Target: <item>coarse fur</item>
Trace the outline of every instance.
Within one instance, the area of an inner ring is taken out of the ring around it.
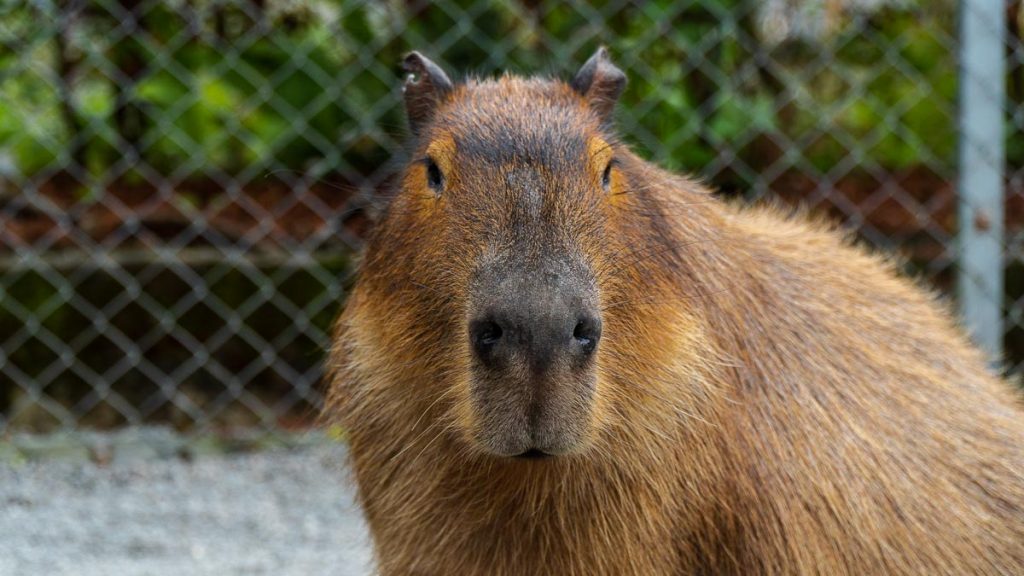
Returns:
[[[542,574],[1023,574],[1024,566],[1024,411],[1018,391],[986,368],[986,360],[957,327],[946,304],[902,275],[891,260],[858,247],[832,226],[772,207],[742,208],[716,199],[698,182],[663,171],[632,154],[577,87],[559,81],[505,76],[455,84],[439,94],[432,115],[419,117],[413,155],[396,194],[368,244],[359,279],[336,326],[327,414],[347,432],[351,460],[382,574],[501,575]],[[597,382],[586,441],[571,453],[539,461],[488,454],[474,435],[482,407],[474,403],[471,352],[465,335],[472,273],[524,223],[587,262],[597,284],[604,331],[596,356]],[[437,157],[447,188],[441,194],[425,185],[424,156]],[[602,194],[598,179],[610,153],[615,160],[610,191]]]

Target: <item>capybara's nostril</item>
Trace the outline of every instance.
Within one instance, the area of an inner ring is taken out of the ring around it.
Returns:
[[[477,320],[470,323],[470,340],[474,350],[481,357],[486,358],[501,339],[503,335],[503,330],[499,324],[491,320]]]
[[[601,335],[601,324],[599,319],[590,316],[580,318],[576,324],[573,333],[574,342],[581,350],[585,354],[591,354],[595,349],[598,341]]]

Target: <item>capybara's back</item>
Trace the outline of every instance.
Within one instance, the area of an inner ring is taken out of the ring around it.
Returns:
[[[830,226],[769,208],[743,209],[723,203],[694,181],[667,173],[634,156],[612,131],[612,112],[626,79],[601,49],[570,82],[513,77],[453,83],[441,69],[415,52],[407,58],[406,106],[413,134],[411,159],[367,249],[356,285],[337,324],[328,412],[347,431],[353,467],[383,574],[1024,574],[1024,409],[1017,389],[989,372],[942,302],[899,274],[894,263],[857,247]]]

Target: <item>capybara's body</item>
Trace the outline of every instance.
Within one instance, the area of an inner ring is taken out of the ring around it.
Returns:
[[[602,52],[571,84],[511,77],[453,85],[427,61],[406,93],[417,150],[398,191],[369,244],[359,279],[337,327],[329,410],[349,435],[351,460],[383,574],[500,575],[541,574],[1024,574],[1024,412],[1017,389],[991,373],[942,302],[899,274],[892,262],[856,247],[830,227],[772,209],[741,209],[722,203],[696,182],[669,174],[636,157],[610,133],[607,114],[622,85]],[[536,302],[564,302],[569,312],[602,324],[561,352],[559,337],[532,349],[549,306],[515,303],[536,293]],[[511,305],[528,326],[491,314]],[[552,298],[581,290],[594,298]],[[488,265],[502,271],[489,285]]]

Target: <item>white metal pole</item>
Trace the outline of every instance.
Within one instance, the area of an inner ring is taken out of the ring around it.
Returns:
[[[959,165],[958,169],[960,269],[959,280],[960,307],[967,327],[975,341],[996,361],[1001,357],[1003,333],[1002,307],[1004,268],[1002,251],[1003,243],[1004,162],[1005,30],[1006,7],[1004,0],[961,0],[960,9],[959,134]]]

